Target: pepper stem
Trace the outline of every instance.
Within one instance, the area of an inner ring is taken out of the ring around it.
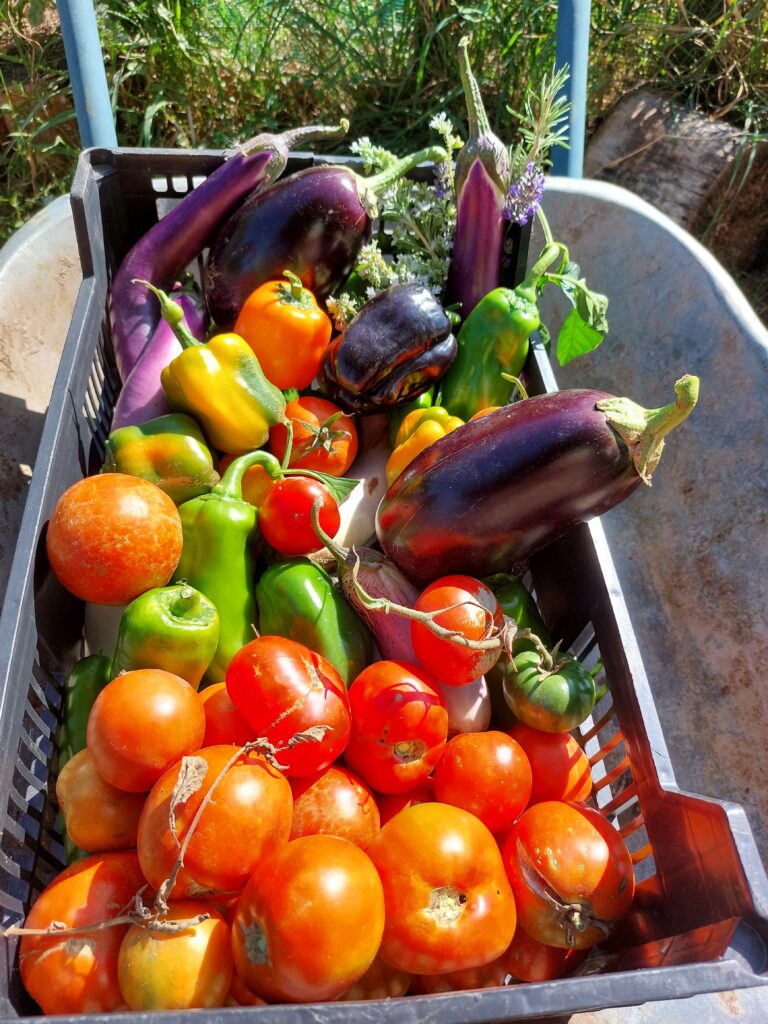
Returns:
[[[183,349],[194,347],[200,347],[204,344],[192,335],[185,323],[183,307],[166,293],[148,281],[141,279],[132,279],[132,284],[145,286],[158,298],[162,317],[168,323]]]
[[[297,306],[302,309],[309,310],[313,308],[314,302],[312,294],[304,287],[300,278],[293,271],[285,269],[282,274],[287,278],[287,282],[282,282],[278,285],[276,290],[280,298],[281,302]]]
[[[539,258],[533,265],[525,278],[515,290],[516,293],[524,296],[535,302],[536,298],[536,289],[539,282],[549,268],[561,254],[561,247],[559,243],[554,242],[546,245]]]
[[[629,449],[635,468],[642,481],[650,486],[652,474],[659,462],[664,445],[665,436],[689,415],[698,399],[700,381],[697,376],[686,374],[675,382],[676,401],[658,409],[647,410],[628,398],[611,398],[598,401],[595,407],[604,413],[609,424],[619,435]]]
[[[273,480],[283,475],[280,464],[275,456],[268,452],[260,450],[244,454],[234,459],[225,471],[219,483],[212,489],[210,493],[233,500],[242,500],[242,483],[245,472],[254,465],[260,465]]]

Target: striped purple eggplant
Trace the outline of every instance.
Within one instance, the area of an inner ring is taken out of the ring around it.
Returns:
[[[455,572],[481,577],[510,568],[585,521],[606,512],[628,497],[643,482],[648,483],[660,456],[666,434],[689,414],[698,398],[698,377],[686,375],[675,383],[676,401],[658,410],[646,410],[630,400],[591,390],[568,390],[531,398],[505,407],[458,428],[425,449],[391,486],[377,510],[377,535],[384,553],[410,578],[420,584]]]
[[[491,130],[478,85],[471,68],[467,49],[468,41],[465,37],[459,44],[459,67],[467,108],[469,135],[456,160],[455,183],[457,220],[449,270],[446,297],[446,304],[460,303],[460,314],[464,320],[482,298],[499,285],[502,254],[507,223],[503,215],[511,171],[508,149]]]
[[[159,288],[169,290],[178,276],[210,242],[222,223],[255,189],[263,189],[280,175],[286,166],[289,150],[299,143],[341,135],[347,128],[345,121],[341,127],[311,126],[298,128],[280,135],[262,134],[246,142],[200,185],[188,194],[164,217],[139,239],[123,260],[113,280],[110,295],[110,315],[115,360],[122,380],[126,380],[148,343],[160,321],[159,304],[146,287],[133,284],[134,279],[149,280]]]
[[[161,319],[148,344],[126,379],[118,397],[113,414],[112,429],[124,426],[138,425],[171,412],[161,384],[160,372],[183,350],[172,329],[165,319]],[[191,334],[200,340],[204,339],[207,322],[201,297],[184,292],[171,291],[170,297],[179,303],[184,312],[184,322]]]

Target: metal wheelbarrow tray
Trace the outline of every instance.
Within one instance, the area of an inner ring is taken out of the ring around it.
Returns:
[[[374,1002],[237,1008],[160,1014],[162,1020],[232,1020],[255,1014],[265,1023],[310,1021],[326,1024],[352,1024],[362,1016],[373,1023],[422,1021],[426,1014],[444,1023],[543,1019],[575,1012],[763,985],[768,961],[768,880],[742,807],[681,792],[676,785],[655,705],[601,524],[595,521],[580,527],[531,559],[529,579],[552,634],[593,667],[599,661],[608,690],[581,731],[595,782],[595,803],[612,819],[632,852],[638,884],[633,910],[577,976],[550,982]],[[55,739],[61,716],[65,674],[82,652],[84,605],[60,586],[50,570],[45,551],[45,526],[61,493],[76,480],[99,469],[120,382],[113,361],[106,307],[109,281],[128,248],[157,218],[157,200],[182,196],[222,162],[219,152],[88,150],[81,157],[71,192],[83,277],[49,407],[0,621],[0,720],[1,782],[0,897],[4,926],[21,922],[35,897],[66,863],[55,803]],[[17,966],[18,942],[8,939],[1,945],[0,1018],[14,1019],[39,1013],[22,988]],[[527,369],[533,392],[557,387],[544,349],[535,343]],[[314,163],[312,155],[296,155],[289,160],[288,173]]]

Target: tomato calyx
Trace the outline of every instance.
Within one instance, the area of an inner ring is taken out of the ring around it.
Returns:
[[[311,437],[303,441],[293,450],[292,457],[297,460],[317,450],[323,450],[330,454],[333,449],[334,442],[343,439],[347,436],[347,431],[340,429],[333,429],[334,423],[346,415],[342,410],[330,416],[318,426],[301,419],[295,419],[295,422],[304,428],[310,433]]]
[[[602,919],[596,915],[590,901],[585,899],[567,902],[546,880],[533,863],[525,847],[518,839],[517,846],[518,860],[525,883],[533,894],[549,905],[554,912],[557,924],[563,933],[568,948],[572,949],[577,948],[576,936],[594,927],[607,938],[616,922]]]
[[[249,962],[255,965],[263,965],[272,966],[269,954],[269,948],[266,934],[258,920],[246,925],[239,921],[238,926],[243,939],[244,950]]]
[[[425,912],[439,924],[450,924],[458,920],[461,916],[467,903],[467,895],[452,885],[446,885],[432,890],[429,895],[428,905]]]
[[[392,748],[395,758],[401,763],[405,764],[420,760],[426,753],[427,747],[423,740],[417,739],[412,739],[394,743]]]

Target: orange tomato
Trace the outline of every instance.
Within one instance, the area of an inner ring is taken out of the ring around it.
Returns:
[[[318,372],[330,340],[332,329],[330,318],[318,305],[314,297],[294,274],[286,271],[289,281],[268,281],[254,290],[244,302],[234,326],[234,333],[245,339],[256,355],[267,378],[280,389],[307,388]]]
[[[481,966],[497,958],[509,946],[516,924],[515,902],[495,839],[478,818],[459,808],[435,802],[414,805],[395,815],[374,838],[367,851],[379,873],[384,889],[386,916],[380,955],[390,965],[415,974],[436,974]]]
[[[291,839],[310,834],[327,834],[339,836],[365,849],[380,828],[380,819],[377,804],[373,794],[366,784],[347,768],[336,763],[314,775],[290,779],[293,796],[293,814],[291,832]]]
[[[172,500],[153,483],[123,473],[108,473],[88,477],[74,484],[59,498],[49,522],[46,537],[46,549],[52,570],[63,586],[85,601],[106,605],[127,604],[146,590],[164,586],[170,579],[178,563],[182,548],[182,529],[178,511]]]
[[[91,853],[135,847],[139,820],[146,794],[126,792],[111,785],[97,772],[91,752],[85,749],[75,754],[62,768],[56,782],[56,798],[65,822],[67,834],[74,845]]]
[[[292,801],[290,786],[279,770],[272,768],[260,754],[241,755],[218,783],[212,798],[207,803],[189,843],[173,892],[173,898],[180,899],[198,895],[205,889],[213,893],[240,891],[268,849],[287,843],[291,825]],[[169,824],[171,801],[182,765],[180,760],[168,769],[149,793],[139,824],[138,855],[146,878],[155,889],[170,875],[180,851]],[[200,770],[199,785],[175,810],[176,833],[182,843],[204,799],[237,749],[229,744],[199,749],[194,756]]]
[[[191,684],[175,674],[160,669],[141,669],[123,673],[109,683],[97,696],[88,718],[86,739],[96,770],[112,785],[130,792],[148,792],[173,761],[199,748],[205,731],[205,715],[199,695]]]
[[[343,476],[354,462],[358,449],[358,435],[354,420],[351,416],[344,414],[340,407],[327,400],[313,396],[303,396],[287,403],[285,413],[293,425],[293,437],[290,467],[321,472],[333,476]],[[288,431],[284,425],[278,424],[270,430],[269,449],[282,462],[286,450]]]
[[[355,845],[337,836],[315,835],[300,837],[272,851],[261,860],[241,896],[231,931],[236,971],[251,991],[268,1001],[309,1002],[335,999],[366,973],[377,953],[384,925],[384,898],[380,879],[368,855]]]
[[[614,924],[628,913],[634,896],[634,875],[631,857],[619,833],[600,812],[585,805],[546,800],[529,807],[508,833],[501,850],[505,868],[515,896],[520,924],[531,937],[544,944],[564,948],[585,949],[603,940]]]
[[[592,781],[589,760],[575,738],[569,733],[549,733],[518,722],[509,732],[510,736],[517,741],[527,754],[532,768],[532,781],[531,804],[547,800],[556,800],[568,802],[587,802],[592,791]]]
[[[199,692],[205,714],[206,724],[204,739],[201,746],[206,747],[222,744],[233,744],[239,747],[256,738],[256,734],[233,702],[227,691],[225,682],[219,682],[206,687]]]
[[[261,465],[255,465],[248,468],[242,476],[242,498],[259,509],[264,500],[274,486],[276,482]],[[239,456],[236,454],[225,454],[219,461],[219,470],[222,475],[233,460]]]
[[[71,1014],[108,1012],[119,1009],[123,1002],[118,983],[118,951],[129,926],[117,925],[77,935],[21,936],[19,961],[21,978],[26,989],[45,1014]],[[114,851],[93,855],[78,861],[57,876],[38,897],[25,922],[25,928],[45,929],[55,920],[70,928],[81,928],[102,923],[114,917],[130,904],[144,882],[135,851]]]
[[[511,826],[527,806],[531,792],[532,774],[530,762],[521,745],[505,733],[493,730],[485,732],[459,734],[449,741],[434,773],[435,800],[462,808],[478,817],[492,833],[498,833]]]
[[[163,920],[169,922],[191,922],[177,931],[159,930],[144,924],[131,926],[122,941],[118,958],[118,974],[120,991],[129,1010],[142,1011],[219,1007],[225,1004],[233,976],[230,929],[221,915],[207,903],[189,900],[171,904]],[[209,917],[198,923],[192,923],[197,916],[204,913]]]

